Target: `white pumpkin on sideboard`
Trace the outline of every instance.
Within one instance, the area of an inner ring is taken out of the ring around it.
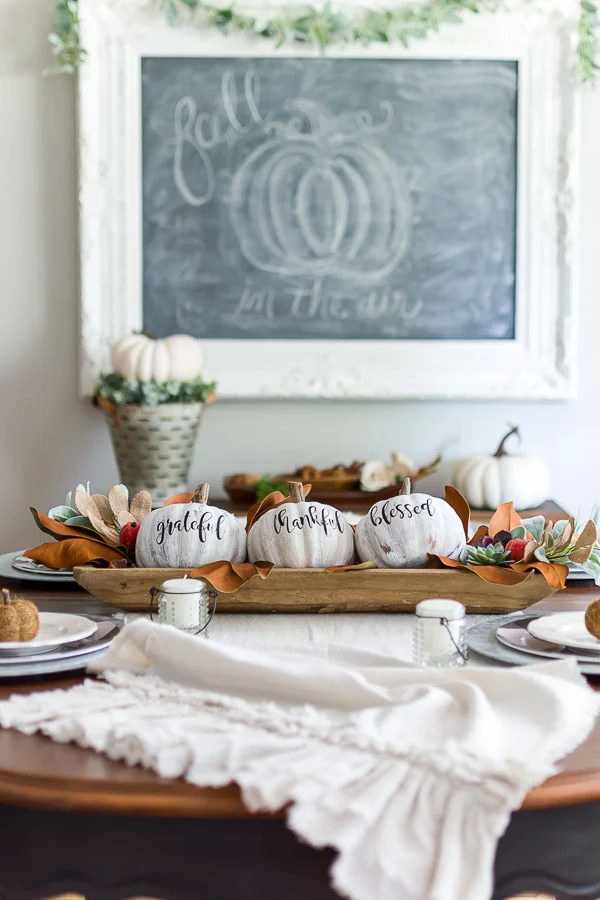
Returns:
[[[167,568],[196,568],[215,562],[225,560],[235,563],[245,562],[246,556],[246,534],[242,523],[234,515],[219,508],[208,505],[209,486],[201,483],[196,490],[190,503],[172,504],[153,511],[142,521],[136,543],[136,563],[138,567]]]
[[[457,513],[446,501],[423,493],[411,493],[410,479],[404,479],[401,492],[398,496],[374,504],[367,515],[360,520],[356,528],[356,547],[360,561],[373,561],[381,568],[427,568],[429,554],[458,559],[467,544],[463,525]]]
[[[111,358],[114,371],[123,378],[130,380],[166,382],[171,381],[189,382],[194,380],[201,374],[202,356],[199,341],[188,335],[173,335],[161,340],[140,333],[127,336],[116,341],[111,348]]]
[[[266,512],[252,525],[248,535],[248,556],[251,563],[261,560],[272,562],[276,567],[293,568],[321,568],[340,565],[347,565],[353,562],[355,552],[353,528],[339,510],[325,504],[305,501],[302,483],[298,482],[289,482],[290,501]]]
[[[551,482],[550,472],[545,462],[541,459],[517,454],[509,455],[504,447],[511,436],[520,437],[518,426],[512,426],[493,455],[475,455],[459,463],[454,474],[454,486],[461,492],[472,508],[494,510],[502,503],[513,501],[517,509],[522,510],[538,506],[549,499]]]

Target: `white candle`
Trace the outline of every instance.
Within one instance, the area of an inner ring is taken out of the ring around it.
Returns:
[[[164,624],[169,624],[179,629],[189,631],[197,631],[200,627],[202,594],[206,603],[206,587],[204,582],[194,579],[182,578],[166,580],[161,586],[159,598],[159,621]]]
[[[414,646],[415,662],[421,665],[434,665],[460,664],[464,663],[455,646],[461,647],[463,638],[465,607],[457,601],[444,599],[433,599],[420,602],[416,608],[415,642]],[[441,620],[446,620],[447,626],[443,624]]]

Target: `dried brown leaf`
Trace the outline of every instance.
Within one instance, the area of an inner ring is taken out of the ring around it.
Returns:
[[[592,554],[593,550],[593,545],[584,548],[580,548],[571,553],[569,556],[570,561],[575,562],[573,563],[583,564],[587,562]]]
[[[132,498],[130,506],[130,512],[134,517],[135,521],[140,522],[152,511],[152,501],[150,493],[147,491],[140,491]]]
[[[575,545],[579,548],[584,548],[593,547],[598,538],[598,534],[596,526],[592,520],[589,520],[579,535],[576,536]]]
[[[94,494],[93,499],[95,502],[99,513],[104,522],[110,525],[114,523],[114,519],[108,498],[104,495],[100,494]]]
[[[196,569],[192,570],[191,577],[203,579],[213,586],[217,591],[228,594],[233,593],[250,580],[257,576],[264,580],[268,577],[274,567],[273,563],[261,561],[254,563],[246,563],[236,564],[226,561],[218,561]]]
[[[510,567],[517,572],[528,572],[535,570],[541,573],[544,577],[548,584],[556,590],[563,590],[566,585],[566,580],[569,571],[568,566],[560,564],[537,561],[533,562],[515,564]]]
[[[68,540],[44,544],[25,552],[25,556],[53,569],[71,568],[75,566],[84,565],[91,563],[100,563],[105,564],[111,561],[122,557],[122,553],[118,548],[99,543],[95,541],[81,538],[75,538]]]
[[[67,540],[77,536],[89,540],[96,540],[100,543],[105,543],[100,535],[96,536],[87,528],[65,525],[54,520],[32,507],[30,510],[38,527],[44,532],[58,540]]]
[[[75,494],[75,507],[80,514],[90,519],[93,515],[97,518],[102,518],[97,505],[93,497],[88,494],[85,490],[77,490]]]
[[[488,526],[488,531],[490,536],[494,536],[501,531],[510,531],[514,528],[522,524],[520,516],[514,509],[514,504],[511,502],[501,504],[493,515]]]
[[[137,521],[134,515],[127,511],[122,511],[118,514],[117,519],[118,524],[121,528],[125,525],[129,523],[133,523]]]
[[[466,538],[468,539],[470,516],[470,507],[465,497],[453,486],[445,486],[445,501],[452,507],[459,517],[463,526]]]
[[[571,517],[568,521],[563,530],[555,542],[555,550],[563,550],[570,546],[575,529],[575,523],[573,518]]]
[[[108,497],[111,509],[116,519],[121,511],[129,511],[129,497],[127,489],[124,485],[120,484],[112,487],[109,492]]]

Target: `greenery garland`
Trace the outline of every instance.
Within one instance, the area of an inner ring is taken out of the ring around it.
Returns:
[[[423,39],[446,23],[461,23],[464,12],[478,13],[496,11],[500,0],[430,0],[425,4],[402,10],[367,10],[353,20],[340,11],[334,11],[329,1],[321,8],[307,7],[305,14],[295,17],[256,17],[238,13],[233,5],[219,7],[203,0],[155,0],[159,8],[164,9],[168,24],[175,25],[184,19],[202,15],[208,25],[218,28],[224,34],[239,31],[275,41],[278,46],[288,41],[318,45],[322,50],[334,41],[357,42],[362,44],[399,42],[407,48],[414,39]],[[56,72],[75,74],[86,55],[80,41],[78,10],[78,0],[62,0],[56,7],[56,29],[49,37],[56,60]],[[583,83],[593,81],[599,68],[600,44],[598,36],[600,23],[598,4],[589,0],[581,0],[581,16],[579,24],[579,55],[581,79]]]

